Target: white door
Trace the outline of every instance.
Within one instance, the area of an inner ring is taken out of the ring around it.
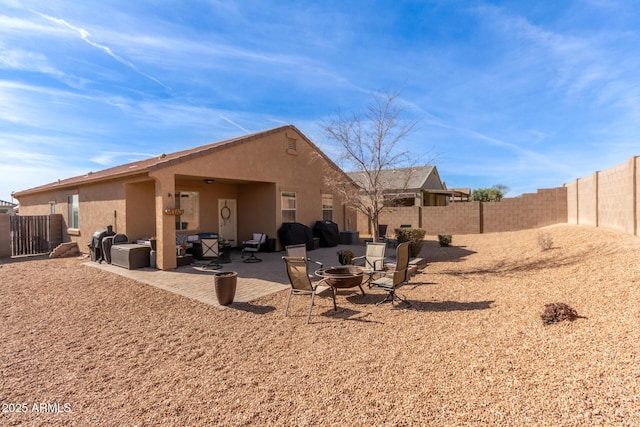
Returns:
[[[231,241],[233,247],[238,246],[239,242],[237,241],[236,200],[234,199],[218,199],[218,213],[219,229],[218,233],[220,237]]]

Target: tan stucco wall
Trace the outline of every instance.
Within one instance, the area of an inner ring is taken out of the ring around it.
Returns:
[[[125,214],[123,220],[127,221],[124,223],[127,236],[132,241],[146,237],[150,237],[155,236],[156,232],[154,196],[155,192],[155,181],[151,180],[131,183],[125,186],[126,194],[126,199]],[[122,222],[120,218],[117,218],[118,222]]]

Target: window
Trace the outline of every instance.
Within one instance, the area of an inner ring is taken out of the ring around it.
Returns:
[[[56,203],[54,201],[50,201],[49,203],[50,207],[50,214],[55,214],[56,212]]]
[[[282,222],[296,222],[296,192],[281,192]]]
[[[322,194],[322,215],[323,221],[333,221],[333,208],[334,207],[333,200],[333,194]]]
[[[176,217],[176,230],[194,230],[199,228],[199,192],[193,191],[178,191],[175,196],[175,207],[184,211],[182,215]]]
[[[67,201],[68,205],[68,228],[75,229],[79,229],[79,197],[78,193],[73,195],[69,196]]]

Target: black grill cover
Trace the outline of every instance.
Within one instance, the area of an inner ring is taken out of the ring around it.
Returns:
[[[319,243],[321,247],[333,247],[339,245],[339,232],[338,225],[331,221],[317,221],[313,228],[313,236],[319,238]]]
[[[314,249],[313,238],[313,234],[311,228],[301,223],[283,223],[281,227],[278,231],[278,236],[283,246],[299,244],[305,244],[307,249],[309,251]]]
[[[96,261],[100,263],[104,260],[104,255],[102,251],[102,241],[104,237],[111,236],[115,234],[112,230],[112,226],[108,225],[106,230],[98,230],[93,233],[92,238],[88,245],[90,252],[91,260]]]

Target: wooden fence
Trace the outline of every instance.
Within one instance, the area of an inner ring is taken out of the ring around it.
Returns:
[[[19,256],[45,254],[50,252],[58,245],[62,242],[62,216],[58,214],[52,215],[28,216],[15,215],[10,218],[11,252],[11,256]]]

